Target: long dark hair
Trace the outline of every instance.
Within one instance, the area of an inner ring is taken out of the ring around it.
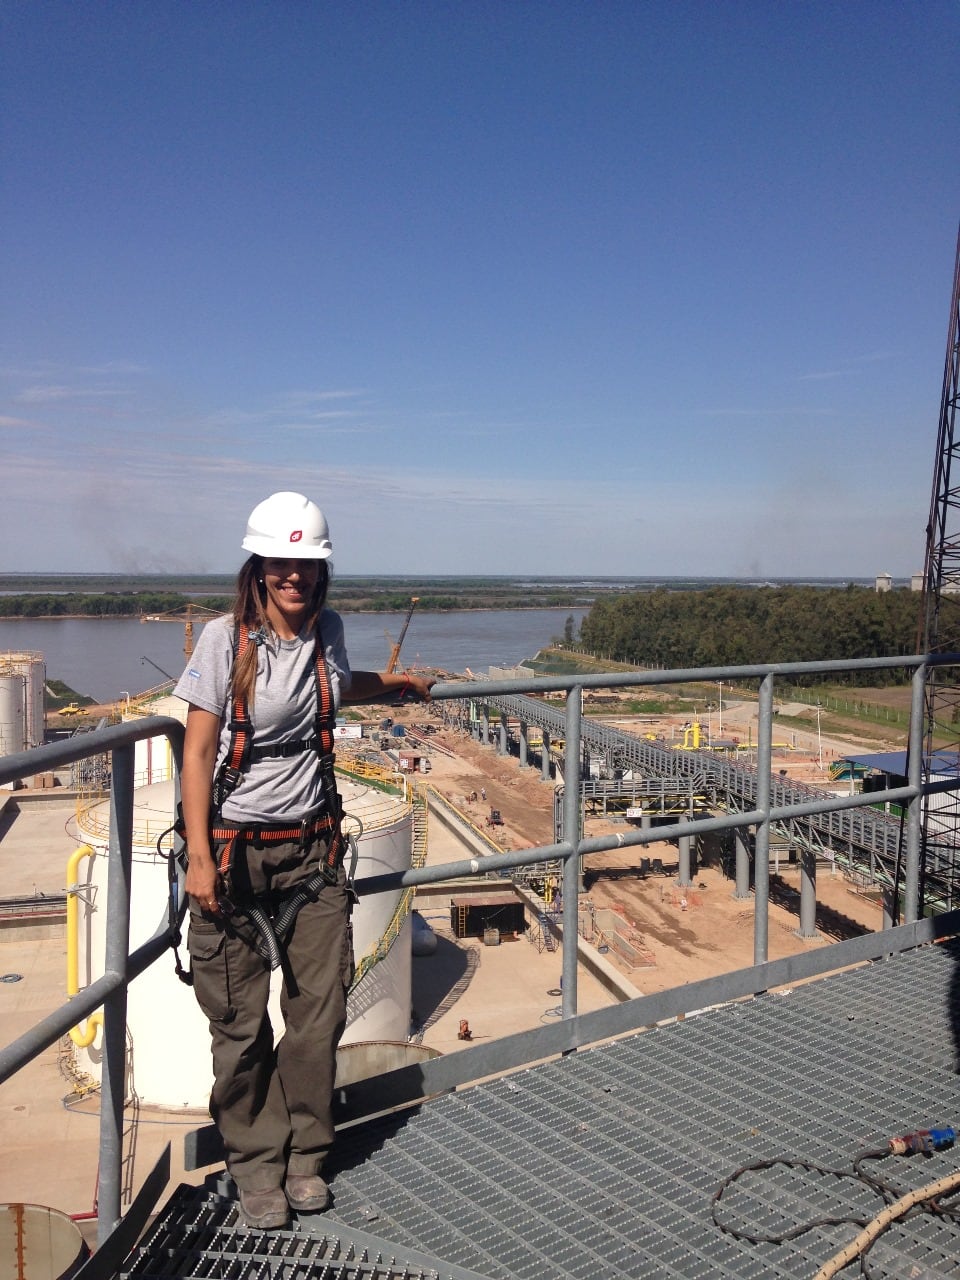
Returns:
[[[253,631],[262,630],[269,636],[273,629],[266,612],[266,589],[263,583],[263,557],[253,553],[244,563],[238,573],[233,615],[238,624],[245,625]],[[250,644],[234,664],[232,676],[232,694],[246,702],[248,709],[252,707],[257,666],[257,644]],[[315,627],[325,603],[330,583],[330,567],[328,561],[321,560],[315,589],[309,605],[307,617],[311,628]]]

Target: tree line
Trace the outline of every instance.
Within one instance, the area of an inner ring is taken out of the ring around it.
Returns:
[[[908,590],[881,592],[853,585],[840,589],[789,586],[754,588],[723,586],[697,591],[671,591],[664,589],[596,600],[580,627],[580,646],[594,655],[637,665],[673,668],[852,659],[913,654],[916,650],[920,595]],[[902,671],[844,673],[839,681],[870,686],[903,682]]]
[[[118,593],[96,594],[89,593],[23,594],[0,596],[0,617],[16,618],[71,617],[136,617],[142,614],[157,614],[183,609],[188,602],[188,597],[175,593],[152,592]],[[227,596],[192,599],[193,603],[207,608],[225,612],[230,609],[231,601]]]
[[[233,602],[232,595],[188,596],[178,592],[135,591],[131,592],[106,592],[20,593],[0,596],[0,618],[40,618],[63,617],[119,618],[183,611],[188,603],[222,613],[230,612]],[[422,612],[440,612],[471,609],[517,609],[533,607],[547,608],[570,604],[572,592],[496,589],[483,583],[480,587],[456,587],[447,592],[425,593],[419,595],[417,609]],[[347,612],[403,612],[410,606],[410,593],[363,586],[348,580],[340,581],[334,578],[330,598],[331,607]]]

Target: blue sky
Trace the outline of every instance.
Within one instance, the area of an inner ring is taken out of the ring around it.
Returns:
[[[3,447],[0,570],[224,571],[237,567],[247,511],[271,491],[294,488],[316,498],[329,516],[339,572],[905,576],[923,566],[960,202],[955,75],[960,9],[955,3],[640,3],[165,2],[144,4],[7,0],[0,11],[0,440]]]

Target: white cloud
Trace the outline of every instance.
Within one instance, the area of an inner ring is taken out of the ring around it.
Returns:
[[[118,397],[129,393],[124,387],[84,387],[50,384],[24,388],[13,397],[18,403],[33,404],[45,404]]]

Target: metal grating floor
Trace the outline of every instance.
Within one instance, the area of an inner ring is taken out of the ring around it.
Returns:
[[[117,1274],[125,1280],[170,1280],[174,1277],[208,1277],[228,1280],[486,1280],[473,1272],[392,1244],[368,1233],[340,1227],[320,1215],[302,1215],[295,1229],[265,1232],[249,1230],[239,1220],[237,1203],[223,1183],[230,1180],[212,1179],[206,1187],[180,1186],[143,1240]]]
[[[480,1273],[492,1280],[621,1277],[709,1280],[811,1276],[857,1232],[850,1226],[818,1227],[784,1244],[756,1244],[719,1231],[711,1216],[711,1199],[722,1179],[746,1163],[783,1156],[844,1168],[860,1150],[883,1146],[889,1137],[920,1128],[960,1124],[960,944],[955,939],[773,994],[722,1007],[431,1100],[418,1108],[342,1131],[330,1172],[336,1206],[311,1222],[332,1241],[372,1231],[405,1266],[432,1262],[436,1274]],[[872,1219],[884,1202],[860,1182],[779,1167],[750,1175],[724,1194],[724,1221],[757,1234],[774,1233],[823,1216],[850,1214]],[[880,1280],[960,1276],[960,1223],[924,1214],[888,1228],[869,1253],[870,1274]],[[960,1170],[960,1145],[928,1156],[892,1157],[870,1166],[901,1194]],[[416,1270],[321,1270],[249,1269],[228,1270],[146,1266],[143,1251],[124,1276],[246,1275],[313,1276],[421,1275]],[[263,1234],[236,1251],[240,1255],[267,1248]],[[311,1239],[302,1232],[270,1233],[274,1238]],[[164,1216],[179,1212],[176,1195]]]

